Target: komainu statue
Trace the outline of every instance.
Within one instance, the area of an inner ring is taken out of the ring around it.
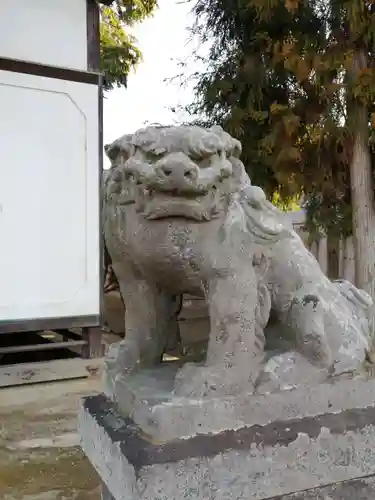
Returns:
[[[296,233],[287,224],[282,213],[269,202],[260,188],[252,185],[240,160],[241,144],[217,126],[207,130],[196,126],[151,126],[120,138],[105,148],[112,165],[105,179],[103,217],[105,238],[126,307],[126,338],[108,352],[107,369],[113,376],[128,374],[159,363],[171,331],[175,332],[176,312],[179,297],[186,293],[204,296],[208,302],[211,326],[205,364],[185,363],[175,378],[175,394],[194,397],[235,395],[241,392],[268,392],[320,381],[333,376],[355,371],[365,359],[370,343],[369,320],[372,301],[368,295],[347,282],[331,282],[322,272],[317,262]],[[294,339],[294,350],[265,359],[265,331],[271,310],[276,314],[281,325],[290,329]]]

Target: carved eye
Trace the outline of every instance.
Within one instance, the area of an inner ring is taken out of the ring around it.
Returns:
[[[197,165],[201,168],[206,168],[210,167],[211,163],[211,157],[205,157],[207,158],[203,158],[194,160]]]
[[[122,172],[117,167],[112,173],[111,177],[109,178],[111,182],[116,183],[121,183],[122,181]]]
[[[113,182],[110,182],[107,189],[107,193],[110,195],[111,194],[120,194],[122,189],[122,185],[118,182],[111,181]]]

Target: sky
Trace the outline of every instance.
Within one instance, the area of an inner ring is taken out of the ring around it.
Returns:
[[[180,113],[174,113],[168,108],[191,102],[192,97],[191,88],[181,88],[177,82],[169,83],[163,80],[176,76],[181,71],[178,65],[178,60],[183,60],[191,54],[193,47],[188,41],[189,33],[187,28],[193,24],[194,18],[191,13],[192,3],[180,3],[176,0],[159,0],[159,7],[152,17],[132,28],[132,33],[136,38],[143,55],[143,60],[129,76],[127,88],[115,89],[105,94],[104,105],[104,145],[126,133],[130,133],[150,123],[170,124],[187,117]],[[105,159],[105,169],[109,166],[109,160]]]

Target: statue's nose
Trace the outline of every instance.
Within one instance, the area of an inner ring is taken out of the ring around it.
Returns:
[[[176,155],[176,157],[170,157],[164,161],[158,166],[157,171],[159,175],[166,180],[170,182],[179,182],[183,181],[187,182],[196,180],[198,176],[199,172],[198,167],[191,162],[186,161],[186,156],[182,158]]]

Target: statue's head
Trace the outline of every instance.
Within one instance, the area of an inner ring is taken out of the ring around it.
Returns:
[[[170,217],[182,217],[195,220],[209,220],[219,214],[222,209],[225,200],[235,188],[235,181],[238,176],[238,157],[241,151],[241,144],[219,127],[207,129],[196,126],[150,126],[130,135],[125,135],[104,148],[112,163],[112,168],[107,177],[105,191],[106,201],[122,205],[134,204],[137,212],[147,219],[162,219]]]

